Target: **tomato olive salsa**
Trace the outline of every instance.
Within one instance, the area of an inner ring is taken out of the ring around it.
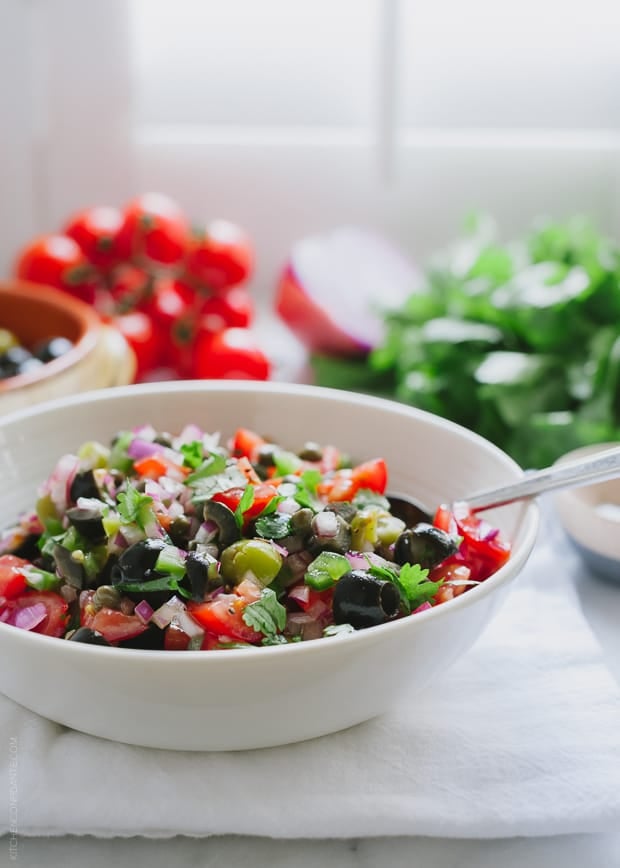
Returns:
[[[382,457],[352,465],[335,446],[307,443],[296,454],[246,429],[238,429],[229,444],[191,424],[174,436],[146,425],[118,433],[109,447],[89,441],[75,454],[63,455],[39,491],[35,509],[0,537],[0,621],[16,627],[78,642],[134,648],[177,650],[207,650],[293,643],[365,628],[417,613],[441,604],[485,580],[509,558],[510,548],[495,529],[472,514],[465,503],[439,508],[432,523],[419,522],[410,528],[391,511],[386,493],[388,472]]]

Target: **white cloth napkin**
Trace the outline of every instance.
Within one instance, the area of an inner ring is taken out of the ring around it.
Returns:
[[[589,832],[615,828],[620,820],[620,689],[602,662],[602,653],[581,613],[568,573],[581,567],[554,522],[547,515],[532,559],[494,622],[467,654],[424,693],[408,696],[388,715],[341,733],[297,745],[251,752],[222,754],[166,752],[120,745],[74,732],[46,721],[0,696],[0,728],[4,736],[2,780],[11,780],[16,808],[12,818],[20,835],[90,834],[103,837],[241,834],[288,838],[405,835],[487,838]],[[7,832],[8,817],[3,816],[0,831]],[[8,768],[15,754],[18,767]]]

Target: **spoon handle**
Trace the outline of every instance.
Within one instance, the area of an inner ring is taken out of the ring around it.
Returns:
[[[520,500],[533,498],[542,493],[565,488],[581,486],[620,477],[620,446],[604,450],[591,457],[570,462],[556,464],[544,469],[527,473],[521,481],[496,489],[479,493],[467,498],[467,503],[474,512],[504,505]]]

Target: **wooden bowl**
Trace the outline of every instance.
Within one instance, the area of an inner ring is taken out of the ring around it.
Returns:
[[[135,373],[135,358],[122,336],[114,329],[103,324],[95,310],[88,305],[56,289],[26,282],[15,280],[0,282],[0,327],[12,331],[24,347],[30,348],[40,341],[53,336],[67,337],[74,346],[61,356],[29,372],[0,380],[0,415],[42,401],[92,389],[131,383]]]

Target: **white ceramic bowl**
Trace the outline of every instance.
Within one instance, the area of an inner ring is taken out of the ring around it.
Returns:
[[[554,498],[556,508],[566,534],[585,562],[596,575],[620,583],[620,478],[596,484],[559,492]],[[609,442],[582,447],[568,453],[560,458],[557,463],[576,460],[607,449],[620,446],[618,442]]]
[[[214,652],[149,652],[71,643],[0,624],[0,657],[12,664],[0,666],[0,690],[23,706],[75,729],[114,740],[158,748],[229,750],[285,744],[333,732],[382,714],[402,692],[424,687],[472,645],[503,599],[511,582],[525,564],[535,541],[539,515],[535,505],[517,505],[488,514],[514,544],[509,562],[484,584],[451,601],[414,616],[344,636],[290,645]],[[47,477],[56,459],[92,437],[106,443],[117,430],[149,422],[157,428],[176,431],[189,421],[227,437],[239,426],[250,427],[294,449],[309,440],[336,444],[358,460],[382,456],[388,460],[391,490],[411,494],[431,505],[521,477],[522,471],[509,457],[485,440],[445,420],[394,402],[315,387],[268,383],[208,381],[140,385],[102,391],[56,401],[0,420],[0,525],[10,525],[20,510],[31,507],[38,484]]]

